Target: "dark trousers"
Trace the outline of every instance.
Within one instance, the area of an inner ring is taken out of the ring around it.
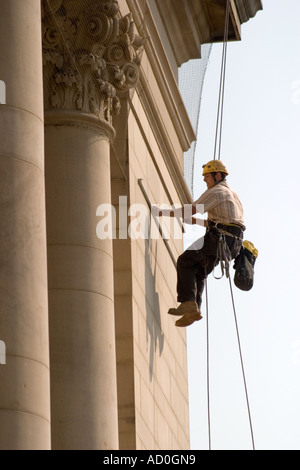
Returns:
[[[178,302],[192,301],[196,301],[200,309],[202,299],[202,295],[204,288],[205,278],[211,273],[218,262],[217,260],[218,246],[220,234],[214,229],[208,229],[204,237],[199,239],[179,256],[177,262],[177,298]],[[229,236],[224,236],[233,260],[238,254],[242,245],[242,241],[237,238]],[[242,238],[242,229],[239,237]]]

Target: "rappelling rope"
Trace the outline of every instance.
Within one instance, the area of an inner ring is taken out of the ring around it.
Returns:
[[[225,235],[220,233],[220,237],[218,245],[218,250],[217,259],[221,264],[221,277],[217,279],[222,278],[225,272],[229,281],[237,338],[241,365],[246,399],[247,403],[248,414],[251,436],[253,450],[255,450],[255,446],[253,429],[247,387],[245,372],[242,353],[240,337],[238,326],[236,310],[235,306],[231,279],[230,274],[230,267],[231,255],[228,256],[228,252]],[[216,159],[220,160],[221,156],[222,130],[223,124],[224,104],[225,82],[227,55],[227,49],[229,25],[230,13],[230,0],[227,0],[226,5],[224,36],[222,56],[219,92],[217,116],[214,152],[214,160]],[[209,450],[211,450],[211,434],[210,411],[210,388],[209,355],[209,335],[208,300],[207,279],[205,279],[206,304],[207,338],[207,399]]]
[[[207,357],[207,378],[206,376],[207,384],[207,410],[208,428],[208,432],[209,450],[211,450],[211,429],[210,408],[210,376],[209,363],[210,365],[209,356],[210,349],[209,346],[209,323],[208,310],[209,312],[208,305],[208,297],[207,280],[207,276],[205,276],[205,283],[206,305],[206,327],[207,345],[207,349],[206,353]]]
[[[221,277],[214,279],[221,279],[225,272],[229,282],[233,310],[235,323],[235,326],[238,344],[240,360],[243,378],[244,387],[247,406],[250,429],[251,433],[252,447],[255,451],[254,433],[253,430],[250,406],[248,394],[246,378],[240,338],[237,317],[230,273],[230,268],[231,256],[226,241],[225,236],[221,234],[218,244],[217,255],[217,261],[224,262],[225,270],[223,268]],[[209,338],[208,297],[207,280],[205,277],[206,306],[207,344],[207,401],[208,423],[209,446],[209,450],[211,450],[211,435],[210,412],[210,392],[209,351]]]
[[[231,296],[234,315],[236,331],[238,343],[240,359],[243,378],[245,394],[246,398],[248,414],[251,436],[253,450],[255,450],[254,434],[253,429],[252,422],[251,413],[248,394],[247,387],[246,379],[243,360],[239,331],[236,311],[234,299],[231,279],[230,274],[228,277],[229,281]]]
[[[224,38],[223,43],[222,59],[219,90],[218,106],[215,138],[214,157],[214,161],[216,158],[220,160],[221,154],[222,129],[223,125],[224,98],[225,90],[225,76],[226,72],[227,52],[228,34],[229,30],[230,8],[230,0],[227,0],[225,18]]]

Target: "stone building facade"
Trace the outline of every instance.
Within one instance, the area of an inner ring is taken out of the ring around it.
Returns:
[[[176,221],[167,239],[164,232],[168,227],[158,228],[150,213],[151,203],[182,204],[191,203],[191,195],[184,178],[183,154],[196,138],[178,88],[178,68],[188,60],[200,57],[201,44],[223,40],[226,0],[0,0],[0,81],[2,93],[0,100],[0,333],[2,360],[0,366],[0,449],[189,449],[189,417],[186,336],[166,314],[168,307],[176,305],[176,259],[182,250],[182,228]],[[241,24],[254,16],[262,7],[260,0],[230,0],[229,40],[240,40]]]

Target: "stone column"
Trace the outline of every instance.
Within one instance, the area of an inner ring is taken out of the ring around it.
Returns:
[[[0,366],[0,449],[19,450],[50,449],[50,401],[47,282],[44,172],[44,143],[41,14],[40,2],[35,0],[0,0],[0,78],[5,84],[5,104],[0,104],[0,303],[0,339],[5,343],[6,363]]]
[[[96,213],[98,205],[111,203],[110,172],[110,143],[114,137],[114,120],[121,106],[116,92],[133,87],[137,82],[140,50],[137,46],[131,16],[121,18],[117,0],[49,0],[43,2],[43,29],[46,161],[46,189],[48,256],[52,428],[52,449],[118,449],[116,369],[113,288],[113,263],[112,240],[98,238],[96,231],[98,220]]]

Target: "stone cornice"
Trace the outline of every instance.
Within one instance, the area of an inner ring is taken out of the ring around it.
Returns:
[[[119,112],[120,102],[116,92],[127,90],[136,86],[138,82],[141,56],[143,51],[143,40],[135,34],[134,27],[131,14],[121,17],[117,0],[43,0],[42,30],[43,34],[44,88],[45,111],[52,110],[76,111],[92,115],[112,126],[114,118]]]
[[[155,0],[157,7],[159,10],[165,26],[177,63],[178,67],[189,60],[199,58],[201,53],[201,45],[205,43],[212,43],[222,41],[224,37],[224,26],[226,6],[226,0]],[[247,21],[254,16],[262,7],[261,0],[230,0],[230,18],[228,36],[229,41],[241,39],[241,24]],[[172,14],[168,13],[172,10]]]
[[[263,5],[261,0],[235,0],[236,5],[239,16],[241,23],[246,23],[249,19],[254,17],[258,11],[263,9]]]

